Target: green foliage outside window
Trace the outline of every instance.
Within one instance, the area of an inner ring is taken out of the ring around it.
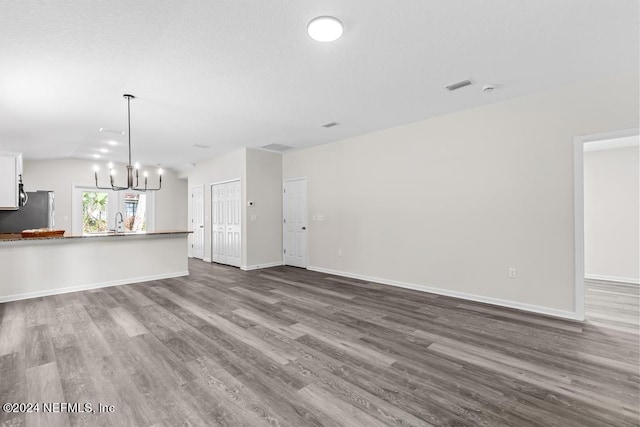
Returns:
[[[107,223],[107,210],[108,194],[100,192],[83,192],[82,201],[83,223],[83,233],[89,233],[104,232],[108,230]]]

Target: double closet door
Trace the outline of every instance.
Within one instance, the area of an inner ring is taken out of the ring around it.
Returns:
[[[211,202],[212,234],[211,238],[212,248],[212,261],[219,263],[240,267],[241,263],[242,246],[241,227],[241,185],[240,180],[211,185]]]

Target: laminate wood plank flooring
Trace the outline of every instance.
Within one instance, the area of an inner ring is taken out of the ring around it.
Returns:
[[[0,304],[0,402],[59,402],[113,405],[113,413],[70,413],[0,413],[0,425],[145,426],[196,425],[253,426],[640,426],[640,360],[638,286],[592,281],[586,281],[587,321],[580,323],[290,267],[279,267],[247,272],[231,267],[189,260],[190,276]]]
[[[640,285],[635,284],[607,281],[585,279],[585,317],[592,323],[605,328],[615,329],[632,333],[637,332],[640,328]]]

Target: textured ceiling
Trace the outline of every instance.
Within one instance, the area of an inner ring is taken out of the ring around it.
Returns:
[[[380,0],[274,1],[254,0],[130,1],[41,0],[0,1],[0,149],[24,152],[26,158],[90,157],[111,138],[122,143],[104,159],[126,160],[125,136],[98,132],[99,128],[126,130],[126,103],[121,94],[130,92],[139,98],[132,102],[133,160],[183,170],[191,163],[237,148],[281,144],[299,148],[336,140],[624,70],[639,68],[639,6],[636,0]],[[316,43],[306,35],[307,22],[318,15],[334,15],[345,25],[344,37],[333,43]],[[443,86],[470,77],[475,85],[448,93]],[[479,89],[486,83],[496,84],[497,89],[488,94]],[[320,127],[331,120],[341,124],[331,128]],[[194,143],[211,148],[195,148]]]

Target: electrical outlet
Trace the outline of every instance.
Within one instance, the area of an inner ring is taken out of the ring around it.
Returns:
[[[508,270],[508,277],[512,279],[518,278],[517,277],[517,271],[515,267],[510,267]]]

